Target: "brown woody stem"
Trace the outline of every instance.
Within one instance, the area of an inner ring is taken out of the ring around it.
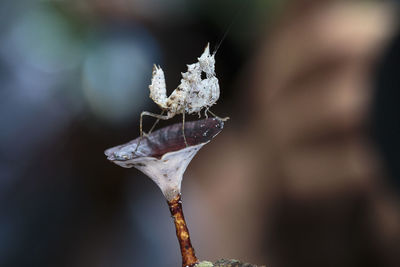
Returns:
[[[181,251],[182,259],[182,267],[192,267],[199,262],[195,255],[195,252],[190,240],[189,232],[187,227],[183,213],[181,197],[180,193],[171,200],[167,201],[171,214],[174,219],[176,229],[176,233],[179,243]]]

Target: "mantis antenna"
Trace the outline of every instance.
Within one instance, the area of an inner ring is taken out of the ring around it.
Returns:
[[[224,121],[230,118],[221,118],[217,116],[208,109],[215,104],[219,97],[220,93],[218,80],[215,75],[215,55],[218,50],[230,31],[233,25],[242,13],[243,8],[239,8],[237,12],[225,31],[221,39],[215,48],[212,54],[210,54],[208,43],[202,55],[198,58],[198,62],[193,64],[188,65],[188,71],[182,74],[181,84],[167,98],[164,74],[161,67],[154,65],[153,72],[152,82],[150,86],[150,98],[163,110],[160,115],[145,111],[141,113],[140,120],[140,139],[134,152],[136,152],[144,135],[142,124],[144,116],[150,116],[157,119],[151,128],[148,134],[150,134],[160,120],[167,120],[173,117],[177,114],[182,114],[183,119],[182,126],[182,132],[185,144],[188,146],[185,135],[185,113],[191,114],[196,112],[201,118],[201,111],[204,107],[206,118],[208,112],[218,119]],[[202,78],[202,73],[206,73],[206,79]],[[246,2],[246,8],[250,3]],[[167,115],[163,114],[167,111]]]

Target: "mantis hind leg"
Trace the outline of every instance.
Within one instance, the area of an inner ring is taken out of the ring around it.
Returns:
[[[150,134],[155,127],[159,120],[167,120],[171,118],[171,116],[167,115],[163,115],[164,111],[160,114],[150,113],[152,112],[143,111],[140,116],[140,137],[137,145],[134,152],[136,152],[138,149],[142,140],[143,136],[143,118],[144,116],[148,116],[152,117],[157,118],[156,122],[154,123],[149,132]]]
[[[218,116],[212,112],[207,108],[205,112],[206,115],[207,111],[209,113],[214,117],[220,120],[225,122],[226,121],[230,119],[230,117],[228,117],[222,118]],[[206,116],[207,118],[209,117],[207,116]]]
[[[150,113],[152,112],[143,111],[140,116],[140,136],[143,137],[143,118],[144,116],[148,116],[153,117],[157,119],[156,121],[151,128],[149,132],[150,134],[154,128],[159,121],[160,120],[167,120],[173,117],[169,116],[170,115],[163,115],[164,111],[160,114]]]
[[[157,118],[157,119],[153,125],[152,126],[148,133],[149,134],[154,130],[155,126],[159,123],[160,119],[161,118]],[[163,110],[161,114],[160,115],[160,116],[164,116],[163,115],[165,111]]]

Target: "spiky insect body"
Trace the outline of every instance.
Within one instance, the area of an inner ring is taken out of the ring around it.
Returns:
[[[158,119],[148,133],[152,131],[159,120],[167,120],[178,114],[183,114],[182,132],[185,142],[187,144],[184,132],[185,118],[185,113],[189,114],[198,113],[199,117],[202,109],[205,109],[205,115],[207,118],[207,111],[219,119],[224,121],[229,118],[222,119],[214,115],[209,109],[219,99],[220,93],[218,80],[215,75],[215,53],[210,54],[208,43],[203,53],[198,59],[199,62],[187,65],[188,70],[182,74],[181,84],[167,97],[165,78],[164,73],[160,66],[154,65],[153,70],[151,84],[149,85],[150,93],[150,98],[163,110],[162,114],[156,114],[145,111],[141,113],[140,120],[140,136],[143,137],[143,116],[150,116]],[[137,147],[141,144],[139,140]],[[163,115],[165,111],[168,115]],[[205,73],[205,77],[201,74]]]
[[[218,80],[215,76],[215,54],[210,54],[209,49],[209,45],[207,45],[202,55],[198,58],[198,62],[193,64],[187,65],[188,69],[187,72],[182,73],[182,77],[181,82],[177,88],[167,98],[165,79],[163,70],[155,65],[153,69],[153,75],[151,85],[149,86],[150,92],[150,98],[163,110],[167,112],[166,117],[171,118],[177,114],[181,114],[185,113],[189,114],[198,113],[204,108],[208,110],[208,108],[215,104],[219,97],[220,93]],[[203,72],[205,74],[205,78],[201,77]]]

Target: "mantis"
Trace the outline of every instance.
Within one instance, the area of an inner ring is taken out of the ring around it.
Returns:
[[[182,73],[182,77],[181,82],[175,90],[167,98],[164,73],[160,66],[154,65],[152,75],[151,84],[149,85],[150,93],[150,97],[162,110],[162,114],[157,114],[146,111],[143,111],[140,116],[140,137],[142,138],[144,134],[142,125],[144,116],[150,116],[157,119],[151,128],[149,132],[150,134],[160,120],[167,120],[172,118],[179,113],[183,115],[182,131],[185,144],[188,146],[184,132],[185,118],[185,113],[190,114],[197,113],[201,118],[201,112],[204,108],[204,115],[208,118],[208,113],[225,122],[228,118],[220,118],[210,111],[209,108],[216,103],[219,98],[220,94],[219,82],[215,74],[215,52],[211,55],[208,43],[202,54],[198,59],[199,62],[187,65],[187,72]],[[136,148],[140,146],[140,140]]]

